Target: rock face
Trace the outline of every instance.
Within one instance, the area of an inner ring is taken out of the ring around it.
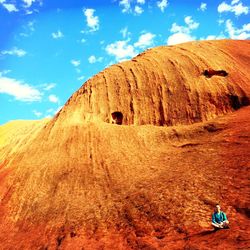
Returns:
[[[112,112],[118,111],[122,113],[124,124],[129,125],[141,125],[145,124],[162,125],[169,125],[188,124],[208,120],[221,114],[225,114],[249,103],[249,85],[248,62],[249,41],[241,41],[239,46],[237,41],[216,41],[196,42],[174,46],[158,47],[147,51],[139,55],[130,61],[114,65],[93,77],[74,94],[60,113],[66,113],[67,120],[77,116],[80,123],[84,120],[99,120],[110,122]],[[206,76],[205,72],[215,76],[211,78]],[[65,116],[60,114],[61,118]]]
[[[178,249],[235,249],[236,245],[242,248],[249,247],[247,222],[249,215],[248,184],[250,153],[250,110],[248,106],[250,94],[249,74],[250,54],[250,41],[223,41],[192,42],[176,46],[159,47],[146,51],[130,61],[111,66],[87,81],[68,101],[62,109],[53,119],[33,122],[13,122],[0,127],[0,249]],[[213,207],[217,202],[221,202],[222,207],[229,217],[232,229],[211,233],[210,220]]]

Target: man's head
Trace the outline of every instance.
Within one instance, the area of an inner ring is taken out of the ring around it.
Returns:
[[[215,209],[216,212],[220,212],[220,208],[221,209],[219,204],[216,204]]]

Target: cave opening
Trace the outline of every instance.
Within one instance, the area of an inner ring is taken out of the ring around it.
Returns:
[[[122,125],[123,120],[123,116],[122,112],[118,111],[116,111],[111,114],[112,120],[112,124]]]
[[[217,75],[215,76],[219,76],[226,77],[228,74],[229,73],[224,70],[219,70],[207,69],[209,70],[204,70],[203,75],[208,78],[212,78],[210,77]]]

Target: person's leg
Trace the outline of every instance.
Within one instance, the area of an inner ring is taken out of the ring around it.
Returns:
[[[229,228],[229,221],[227,220],[225,221],[223,221],[223,228]]]
[[[213,228],[217,230],[218,229],[222,228],[220,224],[216,223],[212,223],[212,226],[215,227]]]

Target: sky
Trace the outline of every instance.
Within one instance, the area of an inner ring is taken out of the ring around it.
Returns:
[[[130,0],[0,0],[0,125],[12,120],[23,119],[33,120],[53,117],[73,93],[83,85],[89,78],[113,64],[130,59],[147,49],[157,46],[170,45],[196,40],[233,39],[250,39],[250,0]]]

